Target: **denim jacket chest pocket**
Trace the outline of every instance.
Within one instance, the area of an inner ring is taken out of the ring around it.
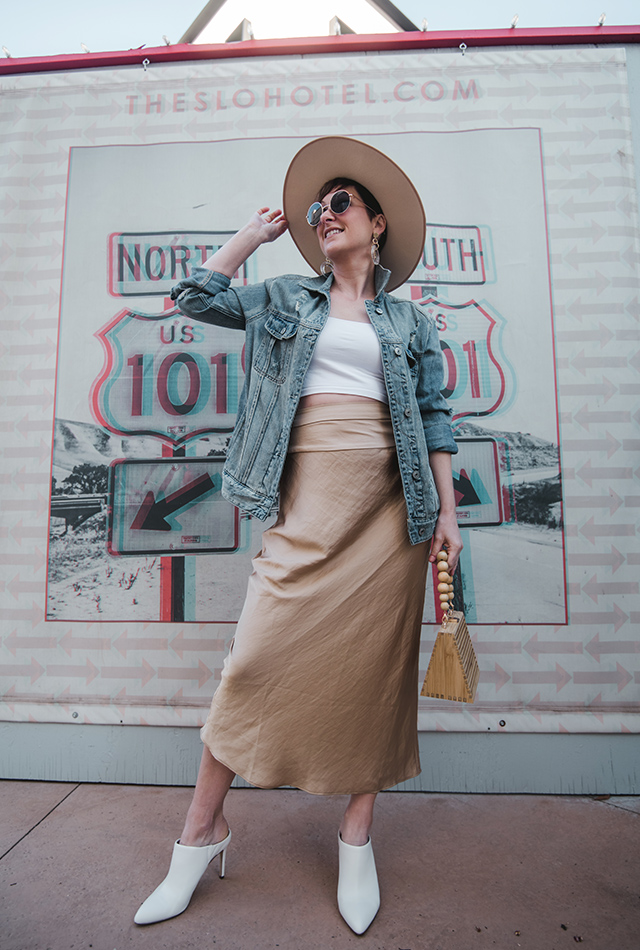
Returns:
[[[257,347],[253,361],[253,369],[262,376],[275,382],[281,384],[285,381],[299,325],[298,323],[285,315],[272,310],[265,321],[262,339]]]

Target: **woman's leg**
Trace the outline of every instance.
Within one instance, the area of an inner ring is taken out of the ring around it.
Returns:
[[[380,894],[374,857],[369,833],[371,829],[376,794],[358,794],[351,796],[340,827],[339,846],[338,907],[343,918],[355,933],[361,934],[368,928],[378,911],[380,904]]]
[[[223,813],[224,801],[235,773],[214,758],[206,745],[203,750],[199,772],[193,798],[188,811],[180,842],[183,846],[200,847],[222,841],[228,833],[228,826]]]
[[[185,910],[198,883],[212,859],[220,854],[220,877],[224,876],[224,866],[230,834],[223,812],[224,801],[234,775],[232,771],[217,761],[205,746],[194,794],[181,838],[174,846],[169,872],[161,883],[140,907],[134,918],[135,923],[145,925],[174,917]]]
[[[357,846],[365,845],[369,837],[373,820],[373,810],[376,797],[375,793],[352,794],[340,826],[340,836],[345,843]]]

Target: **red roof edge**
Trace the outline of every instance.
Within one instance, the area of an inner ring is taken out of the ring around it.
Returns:
[[[0,75],[136,65],[147,59],[150,65],[193,60],[212,60],[256,56],[313,55],[357,52],[457,48],[464,42],[470,51],[479,47],[543,45],[603,45],[640,42],[640,25],[576,27],[428,32],[403,32],[390,34],[348,35],[249,41],[211,45],[187,44],[107,52],[70,54],[45,57],[9,58],[0,61]]]

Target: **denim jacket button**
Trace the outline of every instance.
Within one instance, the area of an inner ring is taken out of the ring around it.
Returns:
[[[396,356],[400,356],[402,352],[401,348],[398,346],[397,345],[394,349],[394,352]]]
[[[383,311],[381,308],[376,308],[375,313],[376,311],[376,314],[382,315]]]
[[[410,407],[406,407],[404,411],[404,415],[407,417],[410,417],[411,415],[411,409]]]
[[[413,476],[414,480],[419,480],[420,478],[420,472],[418,469],[414,469],[412,473],[412,478]]]
[[[426,529],[425,527],[421,527],[419,530],[419,534],[420,536],[424,536],[426,533]]]

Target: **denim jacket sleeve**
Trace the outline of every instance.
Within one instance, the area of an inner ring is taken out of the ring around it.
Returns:
[[[203,322],[236,329],[245,329],[246,319],[255,313],[265,310],[268,305],[268,292],[265,284],[256,284],[245,287],[230,288],[230,280],[227,276],[203,267],[195,267],[191,275],[174,286],[171,291],[171,298],[177,301],[178,306],[185,315]]]
[[[422,353],[416,354],[418,361],[416,396],[422,420],[428,452],[441,451],[455,454],[459,451],[452,434],[451,421],[452,411],[442,394],[444,382],[444,373],[443,358],[435,322],[420,310],[424,322]]]

